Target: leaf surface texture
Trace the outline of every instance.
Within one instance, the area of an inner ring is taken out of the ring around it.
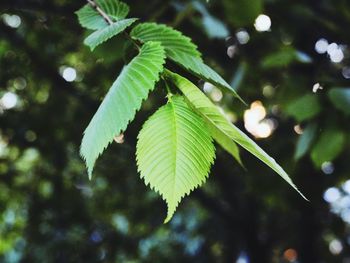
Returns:
[[[136,18],[130,18],[128,19],[123,19],[105,27],[94,32],[90,35],[84,40],[84,44],[90,47],[91,50],[93,50],[99,45],[113,37],[122,32],[137,20]]]
[[[154,23],[143,23],[138,25],[132,30],[131,35],[134,38],[142,42],[153,41],[160,41],[166,50],[167,57],[174,61],[177,64],[200,78],[217,86],[228,90],[231,92],[244,103],[235,90],[215,71],[204,63],[198,50],[196,45],[192,43],[191,39],[185,36],[180,32],[168,26]]]
[[[166,202],[168,207],[166,222],[170,220],[182,198],[203,183],[207,177],[215,156],[215,149],[208,129],[201,117],[191,109],[182,97],[178,96],[172,96],[167,104],[154,113],[144,125],[138,137],[137,150],[136,154],[138,169],[146,184],[159,193]]]
[[[141,49],[139,55],[132,60],[123,70],[111,87],[85,131],[81,146],[81,154],[85,160],[90,178],[95,161],[98,157],[113,139],[127,128],[128,123],[134,118],[136,111],[140,109],[142,101],[147,98],[150,91],[154,88],[155,84],[159,79],[159,75],[162,71],[165,60],[165,53],[163,48],[159,42],[147,42]]]
[[[108,24],[105,20],[90,4],[87,4],[76,12],[79,22],[82,27],[93,30],[98,30],[108,26]],[[129,9],[128,5],[124,3],[117,0],[95,0],[98,6],[115,22],[126,17],[129,13]]]
[[[251,139],[244,133],[231,123],[226,118],[212,102],[191,82],[177,74],[166,71],[166,78],[172,81],[182,92],[188,100],[202,117],[205,119],[208,124],[216,128],[221,134],[221,136],[225,136],[240,145],[267,165],[276,172],[289,184],[304,198],[307,200],[301,192],[297,188],[288,175],[279,164],[263,150]]]

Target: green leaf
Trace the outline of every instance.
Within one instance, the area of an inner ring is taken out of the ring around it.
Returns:
[[[237,93],[221,76],[208,66],[199,58],[188,56],[181,54],[174,54],[171,58],[175,62],[184,68],[198,77],[218,87],[231,91],[235,97],[239,99],[242,103],[246,104],[243,100]]]
[[[318,99],[316,95],[314,94],[307,94],[302,97],[297,99],[293,101],[287,106],[286,111],[289,115],[293,116],[299,122],[310,119],[314,117],[321,111],[321,107]]]
[[[157,41],[161,42],[164,47],[166,51],[167,56],[171,58],[175,54],[179,54],[201,58],[201,53],[197,50],[197,46],[193,43],[189,37],[185,36],[180,32],[172,28],[162,24],[150,23],[142,23],[133,28],[131,32],[131,37],[138,40],[142,42],[153,41]]]
[[[98,157],[113,139],[117,135],[124,131],[130,121],[134,118],[136,111],[140,109],[142,101],[148,97],[148,94],[154,87],[159,78],[159,73],[162,72],[165,58],[165,53],[163,48],[159,42],[147,42],[141,49],[139,55],[132,60],[123,70],[108,92],[106,96],[85,131],[81,146],[81,155],[85,159],[90,178],[91,176],[94,164]]]
[[[226,21],[230,22],[235,28],[243,27],[252,25],[259,14],[263,12],[263,0],[234,0],[236,1],[229,0],[223,0],[222,2],[224,9]]]
[[[328,95],[331,101],[335,107],[336,108],[341,111],[348,115],[350,115],[350,88],[333,88],[329,91]]]
[[[207,124],[210,131],[211,135],[218,144],[226,151],[234,157],[239,164],[243,167],[245,167],[244,166],[240,157],[240,154],[239,149],[236,143],[229,137],[214,125],[210,122],[207,123]]]
[[[84,44],[88,46],[89,46],[92,51],[99,45],[116,35],[122,32],[137,20],[136,18],[131,18],[129,19],[124,19],[116,22],[95,32],[90,35],[84,40]]]
[[[217,86],[228,90],[231,92],[244,103],[244,102],[230,85],[217,73],[203,62],[200,54],[197,50],[197,46],[191,42],[191,39],[183,35],[178,31],[170,27],[153,23],[141,23],[132,30],[131,35],[133,38],[142,42],[153,41],[160,41],[165,48],[168,59],[169,58],[179,65],[198,77]]]
[[[294,157],[295,160],[297,160],[304,156],[309,149],[315,137],[317,130],[317,125],[314,123],[312,123],[307,126],[303,132],[303,133],[299,138],[297,142],[296,149]]]
[[[231,82],[230,83],[233,89],[237,91],[240,87],[247,73],[248,69],[248,64],[244,61],[240,63],[240,64],[235,72]]]
[[[261,64],[263,68],[268,69],[286,67],[293,63],[293,62],[297,61],[297,53],[295,49],[289,46],[282,48],[281,50],[275,51],[262,59]]]
[[[138,137],[137,148],[136,152],[138,169],[146,184],[159,193],[166,202],[168,207],[168,213],[165,222],[169,221],[173,215],[179,203],[183,197],[202,184],[208,176],[209,171],[215,157],[215,150],[211,136],[206,126],[201,117],[192,110],[181,96],[171,96],[167,104],[159,109],[155,114],[151,116],[144,125]]]
[[[345,145],[346,141],[346,135],[341,131],[334,128],[326,130],[321,134],[312,150],[311,155],[312,160],[316,167],[320,168],[324,162],[330,162],[334,160],[341,152]]]
[[[108,26],[108,24],[100,14],[99,14],[89,3],[76,12],[79,21],[82,27],[93,30],[98,30]],[[124,18],[128,15],[129,11],[129,6],[124,3],[117,0],[96,0],[97,5],[111,18],[114,22]]]
[[[211,15],[204,4],[199,2],[200,1],[195,1],[194,3],[193,1],[193,6],[197,11],[201,13],[202,17],[202,21],[203,27],[210,38],[224,38],[228,36],[229,32],[227,27],[223,22],[216,18]]]
[[[264,151],[252,140],[224,117],[216,106],[190,81],[178,75],[166,70],[166,78],[172,81],[182,92],[197,111],[204,119],[209,124],[216,127],[222,134],[240,145],[259,159],[280,175],[283,179],[295,189],[301,196],[307,200],[301,192],[299,191],[283,168],[277,164],[275,160],[272,158]]]

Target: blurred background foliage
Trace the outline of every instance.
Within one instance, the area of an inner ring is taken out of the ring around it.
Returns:
[[[350,78],[349,51],[350,1],[312,0],[306,1],[278,0],[166,1],[162,0],[126,1],[131,7],[131,16],[140,17],[142,21],[156,21],[173,26],[192,38],[203,53],[206,61],[223,75],[249,104],[247,108],[227,94],[206,83],[194,79],[228,116],[235,123],[249,134],[285,168],[310,201],[306,202],[275,174],[252,156],[242,151],[246,171],[221,149],[217,150],[217,160],[206,184],[184,200],[172,221],[164,226],[165,204],[139,178],[135,164],[135,146],[137,133],[145,120],[157,107],[165,102],[165,93],[160,86],[154,91],[122,138],[117,140],[98,161],[93,180],[88,181],[84,164],[78,154],[82,133],[106,92],[126,62],[132,57],[125,39],[116,37],[92,53],[82,43],[87,33],[81,29],[73,12],[86,2],[62,0],[1,0],[0,6],[0,262],[10,263],[21,262],[232,262],[240,263],[263,262],[350,262],[350,170],[349,153]]]

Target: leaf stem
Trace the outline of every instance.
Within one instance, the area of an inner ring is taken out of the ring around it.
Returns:
[[[170,99],[172,95],[173,95],[169,86],[167,82],[163,76],[164,76],[162,73],[161,77],[163,80],[168,94],[167,95],[168,98]]]

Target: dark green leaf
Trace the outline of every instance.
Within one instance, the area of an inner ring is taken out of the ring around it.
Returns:
[[[224,7],[224,11],[226,15],[227,20],[236,28],[253,25],[255,20],[258,15],[262,13],[263,4],[263,0],[223,0],[222,3]]]
[[[309,124],[304,130],[302,135],[299,138],[297,142],[294,158],[297,160],[304,156],[309,149],[315,137],[317,130],[317,125],[313,123],[314,124]]]
[[[346,135],[342,131],[332,128],[334,129],[328,129],[322,132],[317,142],[313,148],[311,153],[311,157],[316,167],[321,167],[324,162],[329,162],[334,160],[341,152],[345,145],[346,141]]]
[[[333,88],[329,91],[328,95],[331,101],[336,108],[341,111],[348,115],[350,115],[350,88]]]
[[[287,106],[286,111],[289,115],[293,116],[299,122],[310,119],[316,116],[321,110],[321,106],[318,99],[316,94],[307,94],[297,99],[292,102]]]

